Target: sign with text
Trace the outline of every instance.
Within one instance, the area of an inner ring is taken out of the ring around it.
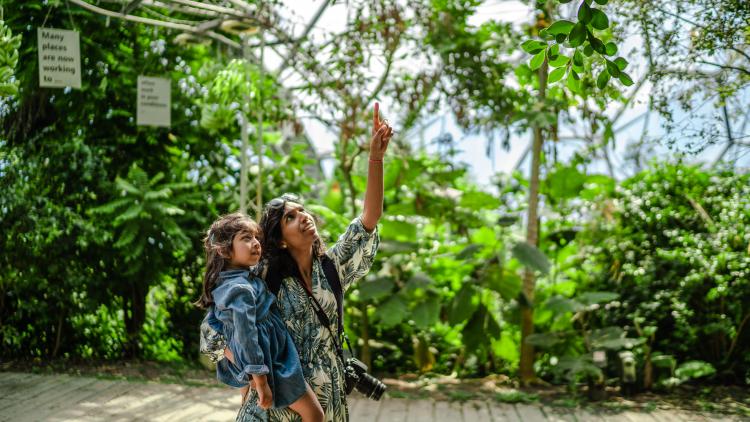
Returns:
[[[46,28],[37,28],[38,42],[39,72],[40,87],[64,87],[81,88],[81,68],[79,34],[75,31]]]
[[[162,126],[169,127],[171,123],[171,92],[169,79],[154,77],[138,76],[137,125],[158,126]]]

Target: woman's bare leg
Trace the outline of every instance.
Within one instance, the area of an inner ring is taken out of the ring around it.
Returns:
[[[300,415],[303,422],[322,422],[324,419],[324,412],[316,396],[308,384],[306,386],[306,391],[302,396],[289,406],[289,408]]]

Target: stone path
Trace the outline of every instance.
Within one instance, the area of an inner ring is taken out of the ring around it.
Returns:
[[[64,375],[40,375],[0,371],[0,421],[233,421],[239,406],[239,395],[230,389],[190,386],[149,382],[100,380],[96,378]],[[722,421],[739,421],[739,418],[677,411],[656,410],[649,413],[626,411],[615,414],[593,413],[583,410],[553,409],[542,405],[512,404],[472,401],[462,403],[386,398],[377,402],[360,397],[350,397],[351,421],[400,421],[404,422],[443,421],[471,422],[490,421],[556,422],[597,421],[633,422]]]

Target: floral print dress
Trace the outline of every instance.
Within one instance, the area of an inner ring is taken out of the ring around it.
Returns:
[[[343,366],[337,354],[333,339],[327,328],[322,326],[315,313],[315,305],[298,282],[291,277],[283,280],[277,296],[277,306],[299,353],[305,379],[317,396],[325,413],[325,420],[329,422],[340,422],[349,420],[345,389]],[[377,229],[370,233],[365,230],[359,217],[351,222],[346,231],[326,253],[334,261],[344,292],[354,282],[363,277],[370,269],[379,244]],[[312,292],[328,316],[335,334],[338,329],[337,304],[332,290],[324,274],[320,261],[316,259],[313,263],[312,280]],[[300,417],[288,408],[263,410],[257,405],[258,396],[252,389],[250,395],[239,411],[236,421],[301,421]],[[201,327],[201,352],[207,354],[216,362],[223,357],[225,339],[204,323]]]

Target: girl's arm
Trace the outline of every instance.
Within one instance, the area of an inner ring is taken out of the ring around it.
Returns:
[[[362,215],[362,224],[368,232],[372,232],[375,228],[383,212],[383,159],[393,132],[392,128],[379,118],[379,105],[376,101],[374,107],[372,136],[370,144],[367,184],[365,193],[363,214]]]
[[[226,308],[230,309],[232,313],[233,332],[231,340],[228,345],[230,359],[240,371],[237,377],[238,381],[249,384],[255,375],[266,375],[270,371],[264,360],[263,353],[258,340],[258,332],[256,324],[256,301],[254,291],[249,285],[239,284],[231,287],[223,301]]]

